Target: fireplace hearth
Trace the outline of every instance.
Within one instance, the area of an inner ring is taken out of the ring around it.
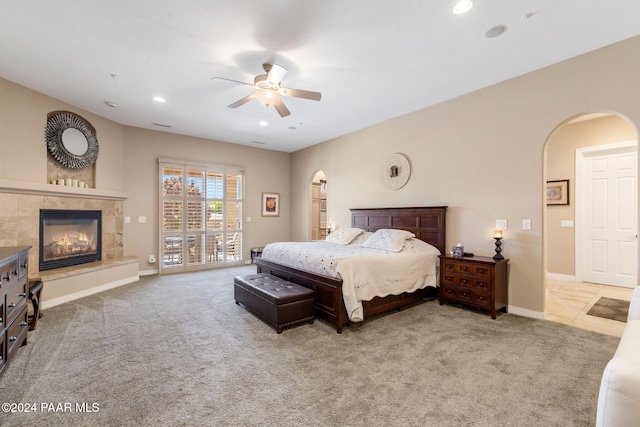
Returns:
[[[39,239],[40,251],[39,270],[42,271],[93,262],[101,260],[102,251],[101,230],[102,212],[94,210],[62,210],[40,209],[40,226]]]

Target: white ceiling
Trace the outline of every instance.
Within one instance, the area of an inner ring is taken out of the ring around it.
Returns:
[[[465,15],[453,15],[454,0],[316,0],[0,0],[0,76],[122,124],[281,151],[292,152],[361,129],[640,34],[640,0],[476,0],[474,8]],[[251,87],[210,80],[214,76],[249,82],[262,71],[262,63],[272,61],[288,69],[282,86],[322,92],[321,102],[282,97],[292,114],[282,119],[272,107],[266,108],[254,100],[235,110],[226,106],[252,93]],[[488,39],[483,34],[500,23],[509,30],[498,38]],[[163,105],[152,101],[154,95],[167,98]],[[270,124],[264,128],[257,123],[266,119]],[[117,104],[116,109],[105,105],[105,101]]]

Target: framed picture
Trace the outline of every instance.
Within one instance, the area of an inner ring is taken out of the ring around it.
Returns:
[[[546,197],[547,205],[569,205],[569,180],[557,180],[555,181],[547,181],[546,188]]]
[[[280,216],[280,193],[262,192],[262,216]]]

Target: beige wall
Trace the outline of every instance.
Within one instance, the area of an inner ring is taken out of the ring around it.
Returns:
[[[564,125],[558,128],[549,139],[547,145],[547,180],[559,180],[570,179],[570,205],[549,206],[546,208],[547,222],[547,272],[557,274],[571,276],[575,276],[575,228],[561,227],[561,220],[568,220],[575,221],[576,173],[575,169],[576,161],[576,149],[638,140],[635,127],[622,117],[616,116],[607,117]]]
[[[245,170],[246,208],[245,216],[251,217],[252,221],[245,224],[244,258],[249,259],[249,249],[272,241],[289,239],[290,204],[289,177],[290,154],[135,128],[121,125],[0,78],[0,180],[19,181],[40,184],[47,184],[47,151],[44,135],[47,113],[56,110],[66,110],[79,114],[95,127],[99,143],[100,154],[95,167],[95,187],[99,190],[110,190],[128,194],[129,198],[124,203],[87,201],[92,207],[97,203],[117,204],[117,224],[105,223],[107,231],[124,232],[124,241],[117,235],[121,257],[124,245],[124,256],[139,256],[141,271],[153,270],[158,266],[149,266],[146,261],[151,253],[158,256],[158,158],[167,158],[204,163],[242,166]],[[17,200],[29,200],[31,207],[37,211],[38,206],[32,206],[31,200],[41,200],[44,207],[64,205],[69,207],[72,200],[83,204],[81,197],[31,196],[4,194],[0,200],[9,201],[15,209],[0,210],[0,235],[5,245],[32,245],[37,236],[37,222],[24,227],[15,228],[15,218],[25,215],[18,207]],[[262,191],[281,193],[281,217],[261,217],[260,200]],[[141,225],[137,222],[138,216],[147,216],[147,222]],[[123,224],[123,215],[132,218],[131,224]],[[37,252],[31,251],[30,257],[37,261]],[[31,262],[31,267],[37,267],[37,262]],[[23,229],[33,231],[21,233]]]
[[[466,250],[479,254],[493,255],[494,242],[491,238],[496,219],[508,219],[503,254],[510,259],[509,303],[512,311],[535,315],[543,311],[544,299],[543,216],[544,163],[543,156],[546,140],[556,127],[568,119],[584,112],[606,111],[620,114],[636,124],[640,122],[640,36],[437,105],[380,124],[292,154],[292,208],[296,215],[292,217],[292,239],[304,241],[308,229],[309,207],[308,185],[315,171],[324,170],[332,193],[328,201],[328,215],[333,216],[341,227],[349,225],[349,207],[448,205],[447,228],[447,246],[462,242]],[[379,180],[379,167],[388,155],[397,152],[407,155],[412,165],[411,178],[405,187],[396,191],[386,191]],[[522,219],[532,219],[532,231],[521,230]]]
[[[59,110],[70,111],[80,115],[94,126],[99,143],[100,154],[95,166],[96,189],[123,191],[123,178],[122,169],[124,142],[123,136],[124,126],[89,112],[0,78],[0,179],[40,183],[47,184],[47,150],[44,135],[48,112]]]
[[[141,272],[158,266],[149,266],[146,261],[151,253],[158,256],[159,223],[158,208],[158,189],[159,178],[158,159],[162,158],[199,163],[239,166],[245,169],[245,217],[250,217],[252,222],[245,222],[243,254],[245,259],[250,259],[249,253],[250,247],[261,246],[273,241],[289,240],[290,202],[289,177],[290,173],[290,155],[285,153],[136,128],[126,127],[125,132],[126,147],[124,165],[126,188],[130,195],[124,206],[125,216],[130,216],[132,220],[130,224],[125,224],[125,254],[139,255]],[[261,192],[275,192],[280,193],[281,208],[280,217],[261,217]],[[139,224],[136,219],[140,216],[147,216],[147,223]]]

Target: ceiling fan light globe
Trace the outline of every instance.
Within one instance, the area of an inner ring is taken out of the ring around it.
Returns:
[[[264,105],[272,105],[277,100],[279,96],[277,92],[273,90],[269,89],[264,89],[262,88],[257,90],[255,94],[255,98]]]

